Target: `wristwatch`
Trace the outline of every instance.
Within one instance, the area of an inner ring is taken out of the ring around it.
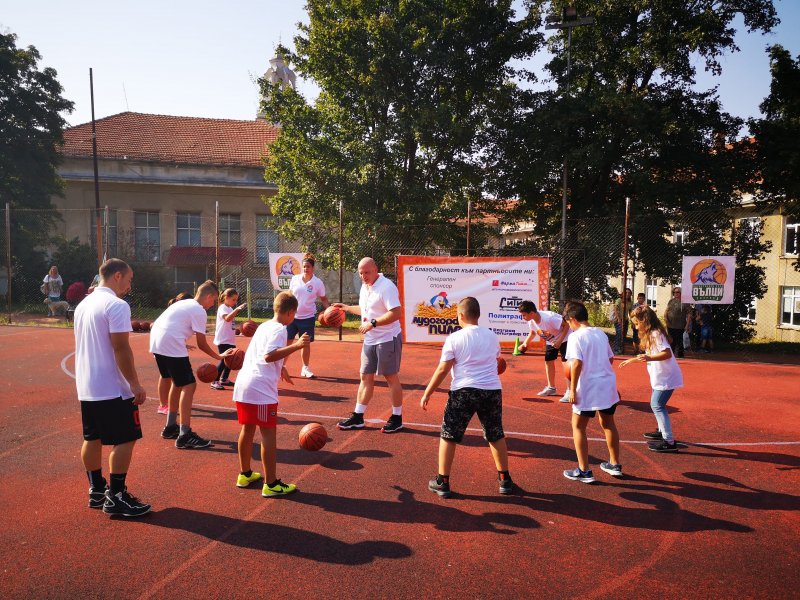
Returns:
[[[373,328],[376,328],[377,326],[377,320],[373,318],[374,319],[370,319],[370,322]]]

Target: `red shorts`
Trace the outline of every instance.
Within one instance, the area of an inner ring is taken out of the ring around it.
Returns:
[[[276,428],[277,422],[277,412],[278,404],[256,404],[240,402],[236,402],[238,420],[239,424],[246,425],[254,425],[265,428]]]

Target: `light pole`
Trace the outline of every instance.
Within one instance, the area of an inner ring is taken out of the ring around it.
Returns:
[[[578,18],[577,11],[574,6],[568,6],[562,10],[561,15],[551,15],[547,17],[545,29],[567,29],[567,43],[566,47],[567,53],[566,92],[568,96],[570,92],[571,57],[571,47],[572,31],[575,26],[594,24],[594,17],[586,17]],[[560,273],[559,303],[561,310],[565,307],[565,278],[564,274],[565,268],[566,224],[568,173],[568,163],[567,152],[565,151],[563,162],[562,197],[561,242]]]

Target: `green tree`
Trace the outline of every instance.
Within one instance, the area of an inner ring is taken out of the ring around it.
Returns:
[[[455,225],[466,217],[467,201],[475,201],[476,217],[492,207],[480,201],[484,187],[481,135],[503,82],[514,74],[508,61],[532,53],[541,39],[528,32],[536,24],[527,18],[515,22],[510,0],[308,0],[309,21],[295,38],[296,53],[281,50],[302,76],[315,80],[322,90],[314,106],[290,89],[277,89],[262,81],[263,109],[269,120],[280,124],[283,133],[271,147],[265,178],[277,184],[279,193],[269,201],[284,236],[302,240],[330,264],[337,251],[338,201],[344,201],[347,263],[352,266],[357,258],[369,253],[380,261],[400,250],[423,251],[435,245],[447,247],[465,243],[462,228]]]
[[[17,48],[15,34],[0,34],[0,202],[9,203],[12,209],[31,209],[43,212],[17,214],[11,221],[11,242],[13,251],[14,285],[15,295],[29,293],[40,286],[37,282],[43,275],[44,256],[41,250],[47,244],[56,216],[50,197],[62,193],[62,183],[55,170],[59,162],[58,146],[63,142],[63,130],[66,123],[61,114],[72,112],[73,103],[62,97],[62,89],[52,68],[39,68],[40,55],[35,47]]]

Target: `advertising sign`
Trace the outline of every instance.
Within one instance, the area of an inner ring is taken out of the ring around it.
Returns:
[[[683,302],[705,304],[729,304],[733,303],[734,294],[735,256],[684,256],[682,266],[682,291]]]
[[[303,253],[269,253],[269,261],[272,286],[276,292],[288,290],[293,275],[302,273],[302,263]]]

